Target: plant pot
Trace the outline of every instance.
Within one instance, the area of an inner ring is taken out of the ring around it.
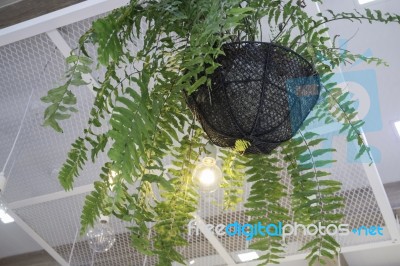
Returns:
[[[251,145],[245,153],[269,153],[283,142],[288,140],[294,136],[318,100],[321,87],[319,76],[312,65],[300,55],[289,49],[272,43],[254,42],[241,42],[223,44],[224,55],[217,58],[216,62],[221,65],[211,76],[211,87],[203,85],[186,98],[189,107],[200,122],[209,139],[216,145],[222,147],[234,147],[236,140],[241,139],[249,141]]]

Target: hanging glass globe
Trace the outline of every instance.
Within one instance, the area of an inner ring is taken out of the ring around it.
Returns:
[[[212,192],[218,189],[222,181],[222,173],[220,169],[216,164],[216,160],[211,157],[205,157],[195,168],[193,172],[192,179],[194,184],[198,187],[200,191],[205,192]]]
[[[110,227],[109,222],[109,218],[107,217],[101,217],[99,221],[93,228],[88,231],[87,235],[90,248],[96,252],[105,252],[109,250],[113,245],[116,239],[115,238],[114,230]]]

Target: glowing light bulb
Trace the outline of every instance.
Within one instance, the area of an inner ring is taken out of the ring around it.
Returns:
[[[114,186],[114,180],[117,175],[117,172],[116,172],[112,170],[111,170],[108,176],[108,181],[110,185],[110,190],[113,190]]]
[[[8,209],[6,203],[2,198],[2,194],[4,191],[5,186],[6,182],[6,178],[5,177],[4,172],[0,172],[0,218],[1,222],[6,223],[4,224],[14,222],[14,220],[7,212]]]
[[[0,218],[1,222],[5,223],[5,224],[9,223],[14,222],[14,220],[7,212],[8,209],[6,204],[2,199],[0,194]]]
[[[5,214],[7,211],[7,207],[5,203],[2,199],[1,194],[0,196],[0,214],[4,214],[3,213]]]
[[[109,250],[113,245],[115,241],[115,237],[113,229],[109,226],[109,218],[107,217],[102,216],[99,221],[93,228],[88,231],[87,235],[89,239],[88,241],[89,243],[90,248],[96,252],[105,252]]]
[[[218,189],[222,181],[222,172],[216,164],[216,160],[211,157],[206,157],[194,168],[192,179],[195,185],[199,187],[200,191],[205,192],[212,192]]]
[[[7,214],[7,208],[4,202],[1,198],[1,195],[0,197],[0,218],[2,221],[3,217],[5,217]]]

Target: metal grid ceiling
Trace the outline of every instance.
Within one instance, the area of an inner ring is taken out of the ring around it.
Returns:
[[[64,160],[73,140],[82,133],[88,117],[88,112],[93,99],[92,93],[85,86],[76,89],[79,113],[61,124],[65,130],[63,134],[54,133],[51,129],[42,127],[45,106],[39,100],[50,89],[62,82],[62,77],[66,68],[64,58],[45,33],[24,40],[0,47],[0,120],[2,124],[0,131],[0,149],[4,151],[10,150],[30,94],[33,90],[33,95],[20,137],[6,171],[9,180],[5,193],[6,200],[10,203],[56,192],[62,190],[56,178],[56,174]],[[84,238],[78,237],[79,219],[85,194],[81,194],[65,198],[19,208],[14,210],[24,221],[68,262],[72,265],[154,265],[156,261],[152,258],[139,254],[129,247],[129,236],[125,228],[126,224],[116,220],[111,221],[112,225],[117,233],[117,240],[114,247],[109,252],[102,254],[92,254]],[[339,137],[334,137],[334,145],[340,153],[335,154],[338,164],[332,170],[334,178],[344,183],[342,195],[346,197],[346,222],[355,227],[362,225],[384,225],[383,219],[365,173],[361,165],[347,162],[347,142]],[[203,195],[199,213],[206,223],[215,224],[228,224],[235,221],[245,223],[248,218],[244,214],[244,208],[241,204],[236,211],[224,211],[213,202],[222,203],[222,190],[209,195]],[[197,257],[198,265],[224,265],[224,262],[204,236],[189,236],[190,246],[181,249],[188,261]],[[91,25],[92,18],[60,28],[59,31],[72,48],[76,47],[79,36]],[[235,261],[239,263],[236,254],[247,249],[248,244],[243,237],[225,237],[217,237]],[[98,163],[87,165],[75,184],[77,187],[92,183],[98,177],[99,169],[105,159],[103,154]],[[344,247],[369,242],[388,240],[390,236],[386,234],[382,237],[370,237],[366,238],[349,236],[338,239]],[[298,254],[298,249],[307,241],[306,237],[291,238],[286,248],[288,255]],[[104,69],[95,70],[94,78],[101,78],[104,74]],[[0,157],[0,166],[5,163],[7,152],[1,152]],[[286,173],[282,173],[282,181],[290,187],[290,182]],[[284,198],[282,202],[290,210],[290,201]],[[245,197],[249,194],[250,184],[246,184]],[[94,56],[96,50],[92,47],[87,50]]]

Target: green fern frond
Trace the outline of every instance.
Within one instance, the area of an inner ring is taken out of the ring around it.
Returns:
[[[87,160],[87,149],[85,145],[84,139],[79,138],[72,144],[72,148],[68,153],[66,162],[63,165],[59,174],[58,178],[63,188],[68,191],[72,189],[73,187],[74,178],[79,176],[79,172],[85,164]]]
[[[80,234],[83,235],[87,232],[88,227],[93,227],[98,218],[102,215],[106,216],[110,215],[110,203],[108,195],[108,188],[106,184],[102,182],[98,181],[94,183],[94,190],[90,194],[86,196],[84,205],[81,216],[81,225]]]
[[[250,145],[251,145],[249,141],[244,140],[240,139],[239,139],[235,141],[235,145],[234,149],[235,151],[240,153],[244,153]]]
[[[247,164],[249,168],[245,171],[248,177],[247,181],[252,183],[250,194],[244,206],[248,209],[245,213],[251,217],[250,223],[256,223],[260,222],[264,224],[272,223],[277,224],[281,222],[289,221],[288,211],[283,205],[281,201],[287,194],[287,187],[281,181],[282,167],[278,165],[278,154],[275,150],[270,156],[250,156],[249,160]],[[283,244],[281,237],[267,236],[257,236],[255,242],[250,245],[250,248],[266,251],[266,254],[259,258],[264,266],[269,263],[278,264],[284,253]]]
[[[224,201],[223,203],[224,209],[231,210],[235,209],[243,200],[244,189],[246,178],[245,170],[247,163],[247,158],[236,151],[231,149],[221,149],[221,154],[219,157],[223,163],[222,165],[222,169],[224,177],[224,181],[221,186],[224,190]]]

